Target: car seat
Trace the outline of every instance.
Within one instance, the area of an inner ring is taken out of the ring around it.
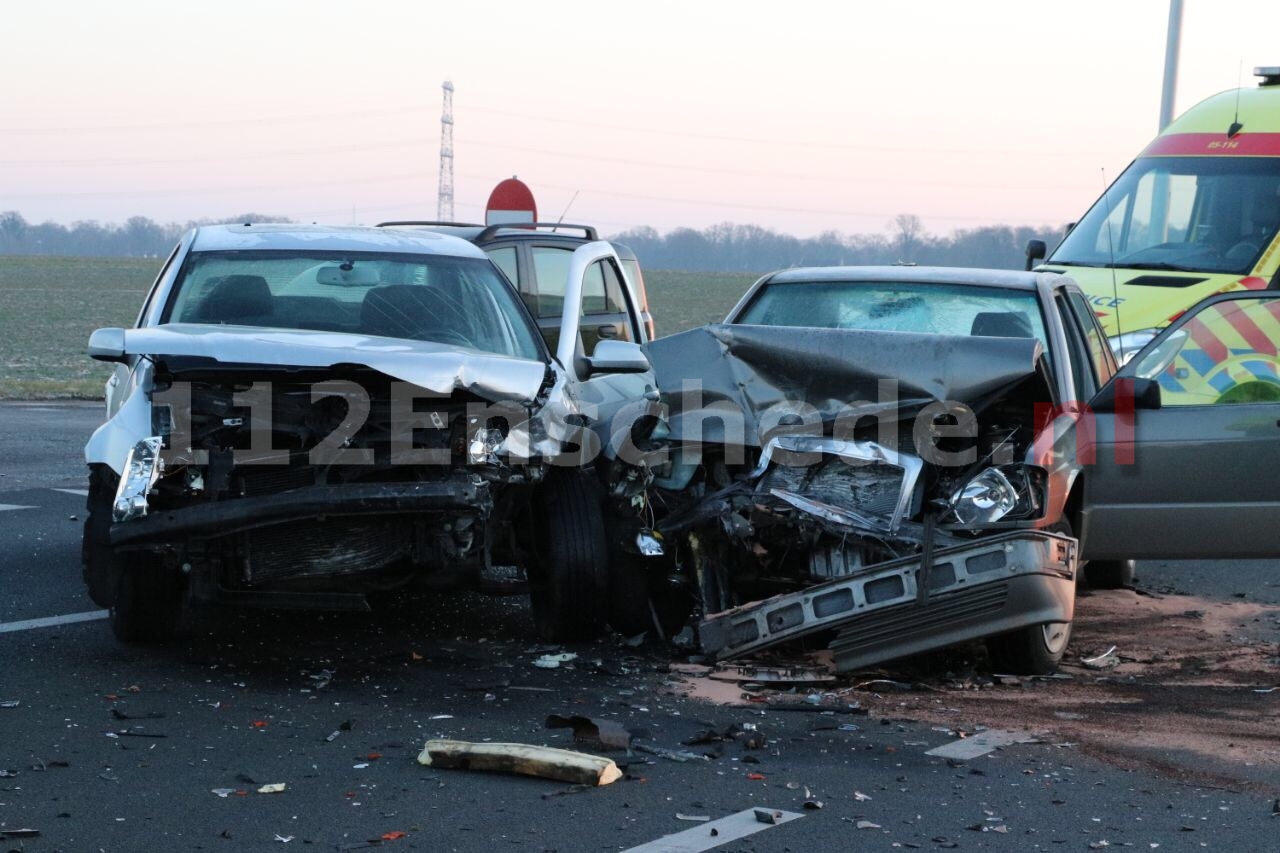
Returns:
[[[471,345],[466,336],[467,325],[465,314],[456,300],[445,294],[437,287],[421,285],[387,285],[371,289],[362,301],[360,329],[363,333],[378,336]]]
[[[1029,318],[1025,312],[980,312],[975,315],[970,332],[971,336],[1026,338],[1034,337]]]
[[[263,325],[270,321],[274,313],[272,292],[263,276],[237,274],[226,276],[213,287],[194,308],[190,321],[198,323],[219,324]]]

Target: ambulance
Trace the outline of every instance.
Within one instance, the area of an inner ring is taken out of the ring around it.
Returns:
[[[1103,324],[1115,354],[1122,361],[1136,353],[1174,319],[1203,298],[1222,292],[1280,287],[1280,66],[1256,68],[1259,85],[1220,93],[1194,106],[1172,123],[1119,175],[1038,270],[1069,274],[1079,282]],[[1280,309],[1257,317],[1227,312],[1214,323],[1188,323],[1180,355],[1159,378],[1164,395],[1188,395],[1200,402],[1280,399],[1280,359],[1265,339],[1280,323]],[[1041,253],[1028,246],[1029,264]]]

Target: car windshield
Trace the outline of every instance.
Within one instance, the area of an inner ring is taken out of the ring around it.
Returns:
[[[1280,225],[1280,158],[1266,157],[1217,156],[1213,157],[1154,157],[1137,159],[1094,205],[1053,254],[1049,262],[1075,265],[1248,274],[1273,240]]]
[[[177,280],[163,322],[213,324],[324,331],[433,342],[528,359],[544,358],[537,332],[512,289],[488,259],[419,254],[400,254],[260,251],[192,252]]]
[[[1049,350],[1042,314],[1035,292],[990,287],[932,283],[891,282],[789,282],[767,284],[735,322],[745,324],[890,331],[966,336],[1035,337]]]

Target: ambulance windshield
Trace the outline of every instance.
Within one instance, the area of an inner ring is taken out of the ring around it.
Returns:
[[[1217,156],[1213,157],[1150,157],[1137,159],[1093,206],[1052,255],[1048,262],[1071,265],[1136,269],[1249,274],[1280,228],[1280,157]]]

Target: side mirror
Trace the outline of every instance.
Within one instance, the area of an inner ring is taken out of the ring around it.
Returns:
[[[107,362],[122,362],[126,361],[125,344],[125,337],[126,333],[123,328],[109,327],[95,330],[90,336],[87,352],[90,357],[96,360]]]
[[[598,342],[589,360],[589,374],[606,373],[642,373],[650,370],[651,366],[645,354],[639,345],[632,342],[606,339]]]
[[[1161,389],[1158,380],[1147,378],[1125,378],[1118,378],[1107,386],[1099,393],[1090,406],[1096,412],[1106,412],[1146,410],[1153,410],[1162,408]]]
[[[1043,260],[1046,256],[1047,252],[1047,247],[1045,241],[1037,239],[1028,240],[1025,251],[1026,257],[1026,264],[1025,268],[1028,272],[1035,266],[1037,261]]]

